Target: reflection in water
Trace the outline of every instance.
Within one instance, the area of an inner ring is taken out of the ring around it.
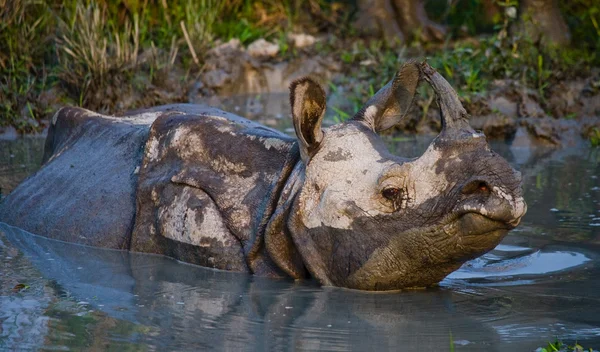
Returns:
[[[483,285],[477,280],[487,275],[446,279],[441,288],[397,293],[370,293],[334,288],[320,288],[310,283],[296,283],[286,280],[273,280],[185,265],[164,257],[98,249],[59,242],[32,235],[2,224],[2,240],[5,244],[0,254],[6,262],[6,251],[16,248],[39,273],[33,275],[49,279],[41,288],[54,298],[47,308],[27,295],[37,296],[26,291],[4,297],[1,311],[4,322],[1,338],[5,346],[16,346],[33,332],[39,336],[35,343],[40,346],[74,349],[93,346],[140,346],[153,350],[230,349],[286,349],[367,350],[371,348],[413,350],[446,350],[451,336],[462,344],[460,350],[502,350],[508,346],[534,347],[557,334],[562,337],[600,342],[600,317],[588,311],[600,306],[600,284],[585,281],[585,277],[597,277],[599,269],[596,265],[584,264],[575,269],[566,267],[552,280],[543,280],[547,273],[539,266],[540,271],[527,271],[531,280],[530,285],[499,287]],[[14,325],[5,323],[18,319],[28,322]],[[507,276],[520,275],[508,270]],[[494,261],[503,262],[497,253]]]
[[[520,227],[511,233],[494,251],[468,263],[447,278],[435,289],[394,293],[369,293],[333,288],[321,288],[310,282],[266,279],[196,267],[162,257],[91,248],[44,239],[0,224],[0,350],[45,348],[67,350],[96,349],[133,350],[331,350],[449,350],[451,336],[458,350],[532,350],[557,336],[569,340],[577,340],[584,345],[600,346],[600,166],[600,149],[522,150],[504,144],[492,144],[493,148],[523,172],[528,212]],[[0,187],[6,192],[36,167],[43,147],[42,140],[0,142]],[[227,108],[242,115],[264,114],[269,116],[261,121],[289,133],[293,131],[287,115],[288,106],[268,96],[258,96],[253,101],[264,101],[269,110],[243,100]],[[432,138],[387,136],[391,152],[408,157],[419,156]]]
[[[529,248],[499,245],[495,250],[481,257],[469,262],[457,271],[448,276],[449,279],[495,278],[499,277],[510,278],[517,275],[533,275],[548,274],[582,265],[590,261],[584,254],[570,251],[551,251],[533,250]],[[516,251],[519,254],[513,256]]]

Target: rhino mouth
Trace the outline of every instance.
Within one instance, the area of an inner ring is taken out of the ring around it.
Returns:
[[[460,232],[458,246],[460,249],[457,254],[459,254],[457,258],[459,262],[470,260],[484,254],[497,246],[508,233],[512,229],[516,226],[504,220],[500,220],[475,212],[469,212],[461,215],[456,221]]]
[[[515,228],[516,224],[502,220],[495,219],[477,212],[468,212],[461,215],[458,219],[461,230],[463,236],[480,236],[499,230],[509,231]],[[521,219],[517,219],[517,223]]]
[[[398,236],[394,236],[388,244],[376,250],[358,271],[352,274],[346,281],[343,286],[362,289],[380,291],[395,290],[410,287],[428,287],[434,285],[453,271],[457,269],[465,262],[481,255],[496,247],[513,226],[505,221],[496,219],[473,211],[463,213],[459,212],[451,214],[442,225],[433,225],[427,228],[411,229]],[[420,243],[424,245],[411,246],[406,243]],[[422,238],[428,238],[424,243]]]

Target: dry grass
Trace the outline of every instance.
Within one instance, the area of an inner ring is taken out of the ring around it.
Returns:
[[[136,68],[138,64],[139,42],[139,19],[135,15],[133,22],[126,20],[121,29],[112,28],[108,25],[106,7],[102,7],[92,1],[89,5],[77,3],[70,23],[62,22],[61,27],[63,34],[57,39],[58,76],[71,92],[80,97],[79,102],[82,106],[89,103],[88,98],[92,96],[99,90],[103,89],[114,77]]]
[[[59,104],[82,105],[91,109],[108,112],[145,105],[165,103],[183,99],[186,83],[201,71],[205,54],[217,40],[226,41],[234,37],[246,44],[263,37],[277,41],[285,47],[286,33],[292,31],[334,34],[328,42],[335,43],[341,37],[351,37],[359,41],[352,30],[352,6],[347,2],[331,0],[155,0],[0,0],[0,126],[11,125],[24,132],[41,129],[36,123]],[[600,13],[594,0],[574,0],[568,7],[576,16],[569,17],[570,24],[579,29],[573,33],[585,37],[595,49],[598,45]],[[49,103],[40,97],[53,88],[63,94]],[[466,83],[471,90],[478,90],[480,80],[477,75],[470,75]],[[341,54],[343,60],[366,55],[364,50],[356,55]],[[534,73],[543,71],[551,62],[546,58]],[[385,56],[387,51],[375,50],[379,56]],[[395,68],[395,60],[383,60]],[[164,89],[154,89],[166,83],[168,87]],[[380,70],[386,70],[388,66],[382,65]]]

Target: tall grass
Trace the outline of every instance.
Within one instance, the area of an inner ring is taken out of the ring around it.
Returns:
[[[153,95],[152,87],[162,84],[166,75],[175,70],[178,77],[192,77],[202,71],[205,53],[217,42],[236,38],[245,44],[262,37],[280,42],[285,48],[285,33],[291,31],[330,33],[328,43],[338,43],[338,49],[319,46],[317,50],[337,50],[342,47],[352,48],[339,54],[344,63],[351,64],[366,60],[378,62],[363,74],[371,76],[362,91],[381,84],[375,81],[395,70],[402,52],[393,52],[375,42],[363,42],[356,34],[351,17],[355,10],[352,3],[329,0],[6,0],[0,0],[0,126],[11,125],[24,132],[39,130],[38,120],[54,108],[41,94],[56,86],[60,101],[106,112],[118,110],[120,101],[127,96],[134,100]],[[573,32],[574,43],[581,47],[577,50],[539,51],[532,43],[493,36],[477,45],[448,46],[431,57],[449,70],[449,75],[462,90],[470,94],[485,91],[488,80],[499,77],[524,77],[543,92],[547,80],[552,79],[553,71],[574,72],[563,67],[585,68],[579,64],[598,65],[600,43],[600,9],[595,0],[574,0],[560,3]],[[452,5],[449,9],[438,6],[446,16],[440,15],[456,32],[465,25],[474,31],[479,26],[471,14],[481,5],[481,0],[429,0],[431,4]],[[139,104],[170,102],[178,96],[168,96]],[[466,3],[469,11],[456,11]]]
[[[0,126],[12,125],[24,133],[41,129],[36,121],[52,108],[37,101],[39,94],[53,86],[59,86],[66,94],[64,98],[71,103],[106,112],[115,110],[115,104],[126,90],[144,96],[149,85],[158,82],[154,79],[174,67],[189,72],[197,72],[202,68],[204,55],[217,39],[241,38],[244,43],[290,29],[298,15],[300,7],[321,6],[317,0],[311,0],[306,3],[300,0],[270,1],[230,0],[120,0],[116,1],[104,0],[0,0]]]
[[[51,19],[48,15],[46,4],[23,0],[0,0],[0,125],[12,125],[19,129],[26,131],[33,131],[37,124],[35,118],[40,112],[35,104],[36,92],[45,87],[47,83],[47,69],[44,58],[49,54],[47,45],[49,31],[48,26]]]

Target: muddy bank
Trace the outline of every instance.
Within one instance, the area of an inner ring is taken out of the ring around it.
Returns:
[[[489,91],[472,99],[464,99],[463,103],[471,115],[471,124],[492,139],[513,140],[515,145],[528,147],[538,145],[560,147],[573,146],[586,143],[594,133],[600,132],[600,71],[596,70],[590,77],[563,81],[548,87],[550,99],[544,98],[539,92],[526,87],[520,82],[513,80],[496,80]],[[330,82],[328,105],[352,115],[356,107],[349,102],[358,98],[364,102],[368,97],[357,97],[352,86],[353,65],[346,64],[332,54],[328,55],[317,54],[304,47],[298,56],[285,60],[274,51],[263,50],[257,53],[255,48],[244,49],[237,41],[233,40],[215,48],[208,53],[206,72],[198,78],[188,95],[189,101],[200,101],[226,108],[232,96],[273,93],[286,93],[290,82],[301,76],[310,75],[324,82]],[[398,125],[397,131],[422,134],[437,134],[441,127],[435,101],[432,96],[421,96],[410,116]],[[278,115],[288,116],[289,112],[282,110]],[[246,111],[252,115],[252,107]],[[252,99],[246,99],[251,105]],[[331,116],[336,114],[330,111]]]
[[[262,122],[280,119],[288,119],[290,114],[286,96],[289,84],[295,79],[308,75],[318,79],[328,87],[330,121],[342,119],[347,115],[340,116],[340,110],[352,117],[357,108],[357,101],[366,101],[368,97],[355,89],[360,76],[357,72],[363,66],[377,64],[368,60],[358,63],[346,63],[337,51],[323,50],[322,39],[303,34],[289,36],[290,49],[282,53],[280,45],[260,39],[245,48],[235,39],[217,46],[205,53],[206,60],[201,70],[194,76],[175,67],[155,73],[150,78],[141,74],[137,80],[142,89],[116,85],[97,94],[89,109],[110,114],[119,113],[136,108],[178,102],[191,102],[213,105]],[[471,117],[471,123],[475,128],[484,131],[489,139],[512,140],[515,145],[527,147],[536,146],[568,147],[586,143],[595,138],[600,138],[600,70],[596,69],[587,77],[564,80],[549,85],[544,95],[515,80],[495,80],[486,92],[462,100]],[[421,134],[436,134],[441,128],[435,101],[430,92],[424,92],[419,98],[409,117],[399,124],[396,131]],[[50,115],[64,104],[66,92],[57,85],[42,94],[39,104]],[[0,129],[0,137],[11,139],[18,136],[13,126]],[[41,131],[48,125],[48,118],[39,122]],[[408,60],[400,57],[397,62]]]
[[[469,101],[463,100],[466,109],[471,115],[470,123],[475,128],[483,131],[489,139],[510,140],[514,146],[527,147],[538,146],[571,147],[587,143],[600,131],[600,77],[597,70],[591,77],[564,81],[549,88],[549,99],[542,97],[539,92],[525,87],[519,82],[512,80],[496,80],[487,94],[478,96]],[[429,101],[422,99],[410,120],[405,121],[399,128],[420,133],[437,132],[441,128],[435,106],[435,101],[431,101],[432,109],[428,107]]]

